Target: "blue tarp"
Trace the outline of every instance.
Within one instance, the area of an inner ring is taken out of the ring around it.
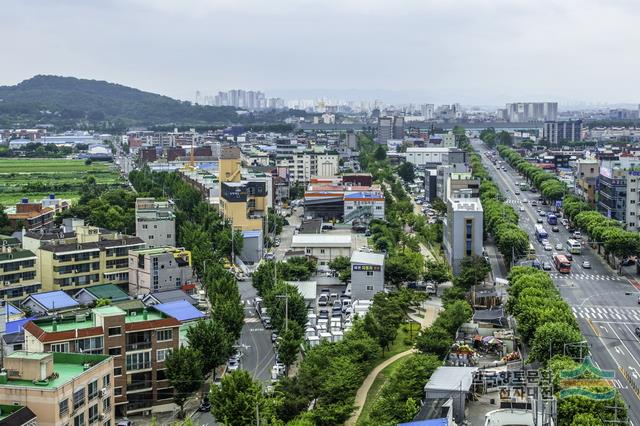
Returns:
[[[205,315],[195,307],[188,302],[183,300],[182,300],[154,305],[153,307],[159,311],[180,321],[187,321],[205,317]]]
[[[13,321],[10,321],[6,323],[6,328],[5,332],[6,334],[10,334],[20,332],[22,331],[22,327],[28,322],[36,318],[37,317],[28,317],[30,318],[26,318]]]
[[[436,419],[424,420],[412,422],[398,424],[398,426],[448,426],[448,422],[446,418],[442,418],[440,419]]]
[[[46,293],[34,294],[28,296],[47,309],[49,310],[56,309],[60,309],[79,305],[79,303],[70,296],[62,291],[54,291]]]

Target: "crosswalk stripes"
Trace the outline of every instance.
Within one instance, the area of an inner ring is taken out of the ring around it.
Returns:
[[[571,308],[575,317],[579,319],[587,319],[595,321],[631,322],[635,322],[640,323],[640,309],[636,308],[610,307],[590,306],[592,307],[575,306]]]
[[[617,276],[613,275],[593,274],[583,274],[585,273],[577,274],[570,274],[550,273],[551,279],[565,279],[580,280],[603,281],[623,281],[624,278]]]
[[[260,322],[260,319],[257,317],[247,317],[244,322],[247,323],[255,323]]]

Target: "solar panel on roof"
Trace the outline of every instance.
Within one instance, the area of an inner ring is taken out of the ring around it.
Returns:
[[[187,321],[200,318],[205,318],[204,314],[188,302],[183,300],[182,300],[154,305],[154,308],[163,313],[180,321]]]

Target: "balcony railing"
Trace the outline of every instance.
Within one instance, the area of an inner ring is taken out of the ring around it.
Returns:
[[[149,388],[153,388],[153,382],[149,380],[149,381],[144,380],[144,381],[135,382],[127,385],[127,391],[131,391]]]
[[[135,363],[129,364],[129,362],[126,366],[127,370],[127,372],[132,372],[138,370],[151,369],[151,362],[149,361],[150,362]]]
[[[149,341],[150,342],[145,342],[127,343],[126,346],[126,350],[129,351],[134,351],[139,350],[150,349],[152,345],[153,344]]]

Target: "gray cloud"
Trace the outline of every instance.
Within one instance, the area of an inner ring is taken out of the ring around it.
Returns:
[[[328,93],[398,100],[495,104],[518,99],[638,102],[636,76],[640,58],[636,53],[640,35],[635,29],[640,13],[640,3],[632,0],[400,0],[396,2],[352,0],[104,0],[98,1],[64,0],[4,0],[0,9],[5,18],[0,29],[0,52],[5,59],[0,84],[14,84],[35,74],[47,73],[108,80],[184,99],[192,99],[196,89],[206,93],[236,87],[263,89],[273,93],[305,95]]]

